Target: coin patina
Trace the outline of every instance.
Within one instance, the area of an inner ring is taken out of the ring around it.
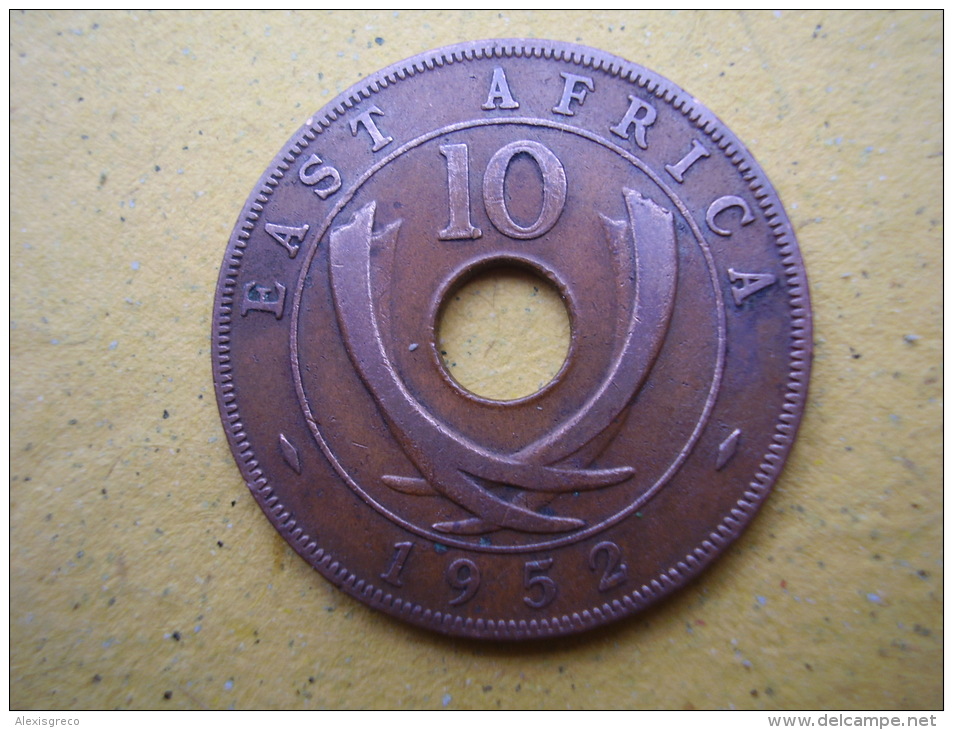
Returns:
[[[213,368],[224,431],[251,493],[280,534],[323,576],[360,601],[419,626],[462,637],[521,639],[579,632],[637,612],[692,579],[739,534],[768,495],[791,448],[805,402],[811,355],[811,317],[805,273],[790,222],[764,173],[738,139],[693,97],[650,70],[597,50],[552,41],[496,40],[440,48],[391,66],[363,80],[309,118],[267,169],[242,210],[220,270],[213,321]],[[553,285],[567,307],[571,329],[566,360],[553,379],[537,392],[511,401],[480,397],[458,384],[441,360],[436,331],[442,305],[476,274],[503,268],[523,269]]]

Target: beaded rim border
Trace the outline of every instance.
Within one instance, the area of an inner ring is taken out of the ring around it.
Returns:
[[[804,266],[790,224],[777,195],[751,154],[718,118],[678,86],[643,67],[613,55],[578,45],[555,41],[524,39],[504,39],[464,43],[435,49],[391,65],[351,87],[309,119],[282,150],[262,177],[243,209],[229,243],[218,281],[212,329],[212,364],[221,418],[234,456],[257,502],[284,539],[328,580],[361,601],[419,626],[461,636],[509,640],[553,636],[587,630],[632,614],[661,599],[696,576],[736,538],[758,510],[778,477],[795,438],[806,400],[811,364],[812,315]],[[232,382],[230,350],[230,325],[238,272],[248,239],[278,182],[307,145],[351,108],[390,85],[444,65],[472,60],[522,57],[551,59],[598,70],[636,84],[674,107],[717,145],[749,186],[775,236],[784,273],[791,318],[789,369],[782,408],[768,450],[742,497],[697,547],[654,579],[622,597],[582,611],[537,620],[475,619],[421,607],[357,577],[305,533],[264,476],[244,431]]]

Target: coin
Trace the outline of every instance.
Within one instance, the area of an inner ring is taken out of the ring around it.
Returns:
[[[213,370],[224,430],[248,487],[269,520],[294,549],[326,578],[359,601],[417,625],[461,637],[521,639],[579,632],[637,612],[692,579],[736,538],[768,495],[790,451],[805,402],[811,358],[811,318],[806,277],[791,225],[769,181],[740,141],[693,97],[650,70],[597,50],[553,41],[494,40],[461,44],[424,53],[366,78],[309,118],[269,166],[245,204],[226,250],[215,300]],[[461,386],[442,360],[436,335],[441,310],[462,286],[483,272],[517,269],[529,273],[558,290],[570,320],[569,350],[561,369],[538,392],[510,400],[492,400]]]

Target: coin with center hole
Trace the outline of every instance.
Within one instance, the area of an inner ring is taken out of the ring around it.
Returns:
[[[637,612],[691,580],[738,536],[766,498],[791,448],[805,402],[811,355],[811,317],[805,273],[790,223],[766,176],[740,141],[694,97],[641,66],[590,48],[550,41],[496,40],[440,48],[387,68],[363,80],[308,119],[267,169],[242,210],[220,270],[213,321],[213,369],[223,427],[249,490],[277,531],[321,574],[357,600],[419,626],[462,637],[521,639],[579,632]],[[544,326],[544,335],[526,339],[554,343],[550,370],[530,381],[493,359],[493,336],[473,346],[504,374],[486,380],[458,368],[442,342],[442,328],[455,317],[473,321],[499,312],[455,306],[510,279],[511,327]],[[519,310],[547,291],[556,306],[545,323],[523,324]]]

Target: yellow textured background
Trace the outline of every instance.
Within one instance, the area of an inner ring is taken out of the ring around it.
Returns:
[[[12,708],[801,708],[936,709],[942,705],[941,429],[942,19],[938,12],[448,12],[178,13],[11,13],[11,704]],[[212,387],[209,332],[214,287],[230,230],[258,175],[307,116],[363,76],[409,55],[457,41],[514,35],[582,42],[648,66],[696,95],[746,143],[774,183],[794,224],[810,277],[816,327],[814,375],[800,438],[778,487],[746,534],[701,579],[648,613],[584,636],[528,647],[446,640],[386,618],[338,592],[288,549],[249,496],[224,440]]]

